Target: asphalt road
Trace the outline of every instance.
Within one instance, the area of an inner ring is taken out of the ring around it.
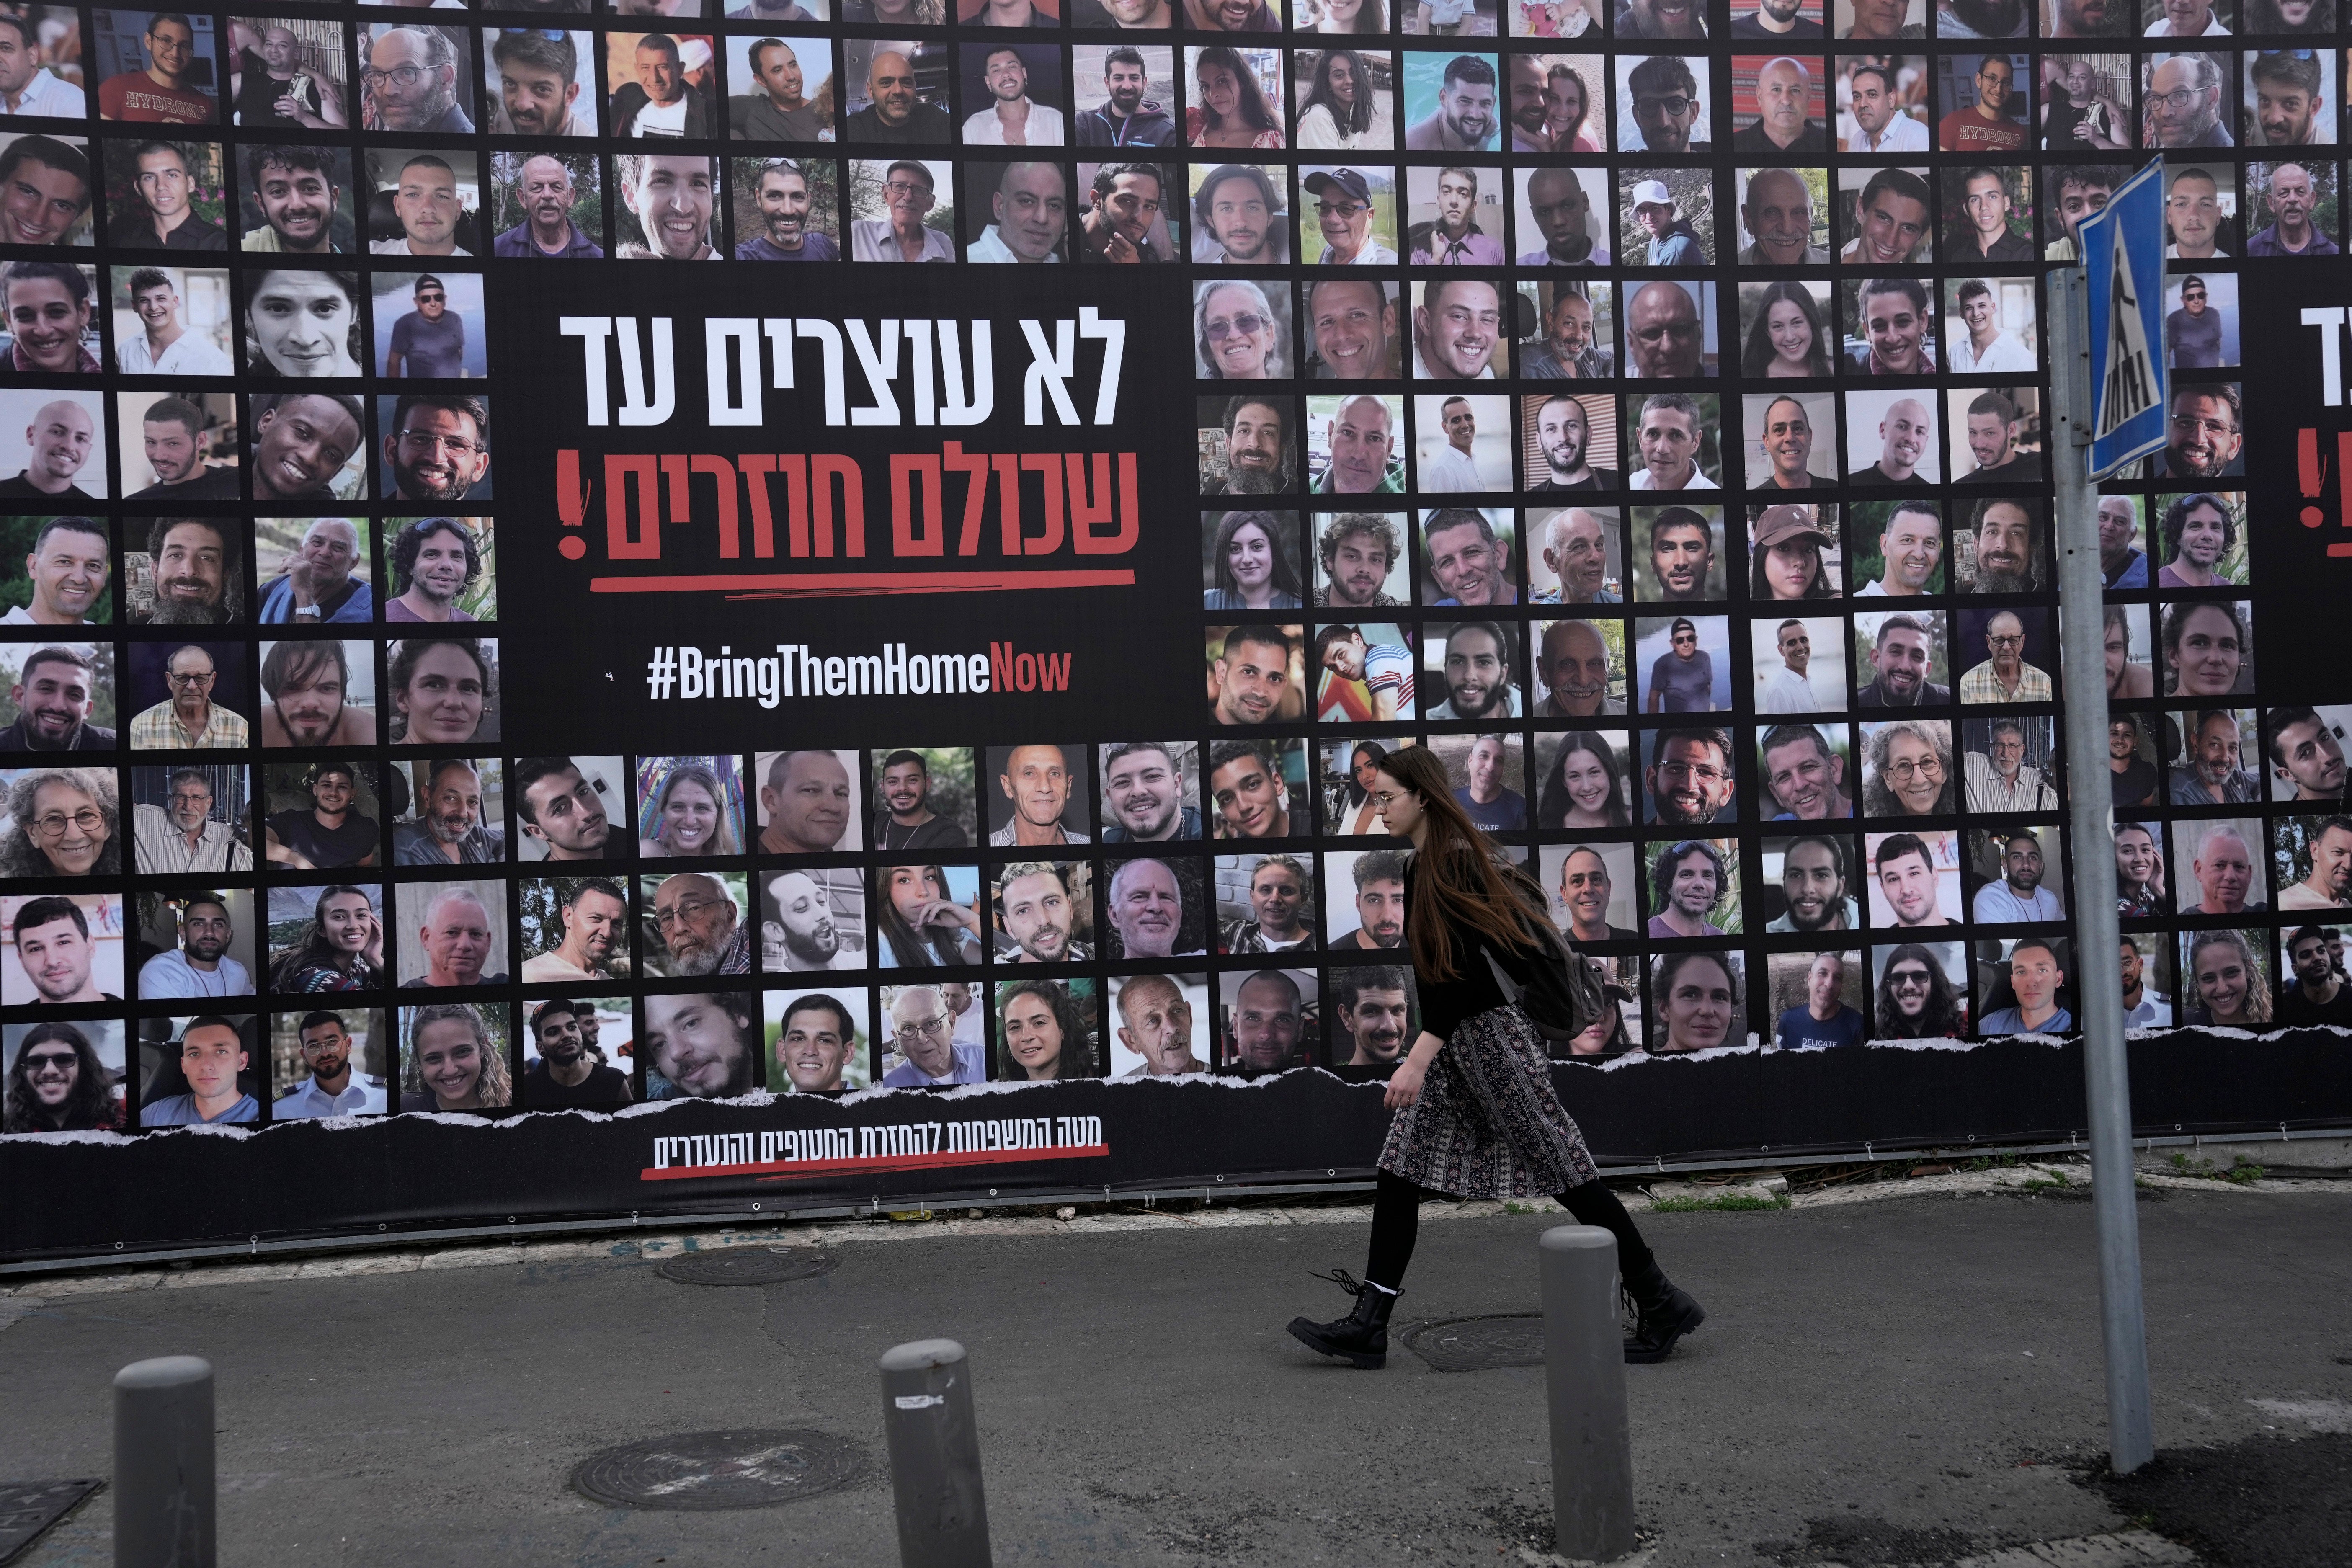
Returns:
[[[223,1562],[240,1565],[894,1563],[876,1358],[893,1342],[945,1334],[970,1347],[999,1564],[1496,1564],[1548,1533],[1549,1486],[1540,1368],[1438,1374],[1402,1350],[1376,1374],[1320,1363],[1282,1331],[1294,1312],[1339,1315],[1346,1300],[1307,1270],[1362,1265],[1361,1227],[1296,1226],[845,1245],[835,1273],[772,1288],[712,1289],[669,1283],[641,1258],[64,1297],[32,1305],[0,1332],[0,1480],[109,1473],[110,1374],[140,1357],[196,1352],[218,1369]],[[2090,1204],[2082,1200],[1979,1195],[1797,1211],[1643,1216],[1668,1271],[1709,1307],[1710,1321],[1665,1365],[1628,1369],[1639,1509],[1658,1567],[1830,1561],[1914,1563],[2119,1528],[2127,1517],[2081,1469],[2104,1451],[2105,1419]],[[2166,1192],[2140,1205],[2158,1441],[2167,1449],[2294,1443],[2352,1415],[2352,1195]],[[861,1482],[782,1508],[709,1514],[609,1508],[568,1489],[571,1468],[598,1448],[656,1435],[738,1427],[811,1427],[861,1442],[871,1460]],[[1537,1215],[1425,1225],[1400,1319],[1533,1311]],[[38,1568],[112,1562],[104,1492],[21,1560]],[[2342,1443],[2273,1470],[2294,1480],[2253,1510],[2290,1514],[2347,1491]],[[2215,1489],[2248,1518],[2244,1482]]]

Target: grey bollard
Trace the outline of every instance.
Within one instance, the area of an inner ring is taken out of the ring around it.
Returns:
[[[194,1356],[170,1356],[139,1362],[124,1367],[114,1378],[114,1538],[116,1568],[214,1568],[215,1558],[215,1394],[210,1363]]]
[[[1616,1238],[1601,1227],[1570,1225],[1548,1228],[1539,1237],[1540,1291],[1544,1320],[1557,1554],[1570,1559],[1604,1563],[1629,1554],[1636,1545],[1623,1352],[1623,1331],[1619,1320]]]
[[[992,1568],[992,1558],[969,1365],[964,1347],[952,1340],[938,1339],[898,1344],[881,1357],[883,1408],[895,1498],[901,1562],[905,1568]]]

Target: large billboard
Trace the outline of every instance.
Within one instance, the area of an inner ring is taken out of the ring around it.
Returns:
[[[2332,5],[1990,0],[750,0],[383,8],[293,2],[250,15],[30,7],[0,28],[0,1262],[495,1223],[1361,1180],[1385,1125],[1378,1082],[1418,1031],[1398,858],[1373,783],[1397,747],[1433,747],[1467,811],[1545,886],[1559,927],[1608,970],[1623,1027],[1553,1073],[1603,1160],[1651,1163],[2070,1138],[2082,1127],[2074,1003],[2084,975],[2121,971],[2143,1131],[2340,1125],[2352,1111],[2343,936],[2352,919],[2339,604],[2352,568],[2340,131],[2346,57]],[[2044,286],[2086,217],[2159,154],[2166,222],[2163,447],[2099,490],[2111,761],[2104,780],[2066,776]],[[2077,952],[2070,864],[2116,858],[2125,949]],[[2109,792],[2113,842],[2069,844],[2074,788]]]

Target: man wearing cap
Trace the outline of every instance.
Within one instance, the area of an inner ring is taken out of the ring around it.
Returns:
[[[1814,436],[1803,405],[1795,396],[1776,396],[1766,407],[1758,443],[1770,468],[1770,473],[1756,489],[1790,490],[1814,488],[1817,483],[1827,483],[1827,479],[1817,479],[1809,468]]]
[[[1395,265],[1398,254],[1370,238],[1374,211],[1371,195],[1365,175],[1352,167],[1312,173],[1302,183],[1313,198],[1325,245],[1318,265]]]
[[[1645,264],[1655,267],[1705,264],[1707,259],[1693,228],[1680,218],[1673,195],[1662,181],[1653,179],[1637,182],[1633,194],[1633,215],[1636,225],[1651,235],[1646,248]]]

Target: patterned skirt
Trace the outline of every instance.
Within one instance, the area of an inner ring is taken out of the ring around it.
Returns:
[[[1516,1005],[1473,1016],[1459,1026],[1432,1062],[1417,1102],[1396,1112],[1377,1167],[1423,1187],[1464,1199],[1517,1198],[1556,1194],[1597,1178],[1598,1171],[1580,1131],[1554,1093],[1547,1040]]]

